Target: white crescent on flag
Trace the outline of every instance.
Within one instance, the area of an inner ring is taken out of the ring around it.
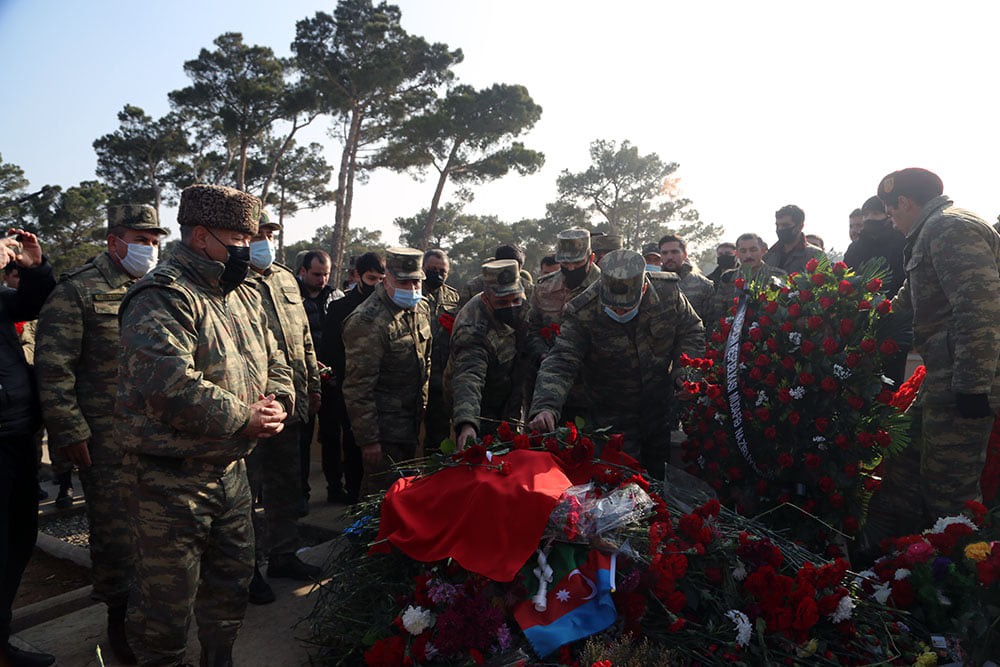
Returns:
[[[578,575],[587,583],[591,590],[590,594],[582,598],[585,600],[589,600],[595,597],[597,592],[597,588],[593,581],[584,575],[582,573],[579,569],[575,569],[568,574],[567,580],[572,578],[573,575]]]

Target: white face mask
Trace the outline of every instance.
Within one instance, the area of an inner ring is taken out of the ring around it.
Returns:
[[[127,243],[127,252],[124,257],[120,258],[122,268],[134,278],[140,278],[145,275],[157,265],[158,261],[158,246]]]
[[[250,242],[250,264],[255,268],[262,271],[270,267],[273,263],[275,259],[275,243],[266,239]]]

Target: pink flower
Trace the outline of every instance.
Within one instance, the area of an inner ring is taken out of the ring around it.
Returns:
[[[927,541],[920,541],[908,546],[905,552],[905,558],[911,565],[925,562],[931,559],[935,556],[935,550]]]

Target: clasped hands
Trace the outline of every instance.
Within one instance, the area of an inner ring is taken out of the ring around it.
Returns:
[[[282,403],[276,399],[275,394],[264,395],[260,393],[259,400],[250,405],[250,419],[244,431],[245,435],[250,438],[270,438],[282,431],[287,414]]]

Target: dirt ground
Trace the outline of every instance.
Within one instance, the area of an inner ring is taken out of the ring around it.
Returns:
[[[70,561],[53,557],[36,548],[23,576],[13,607],[16,609],[90,584],[90,571]]]

